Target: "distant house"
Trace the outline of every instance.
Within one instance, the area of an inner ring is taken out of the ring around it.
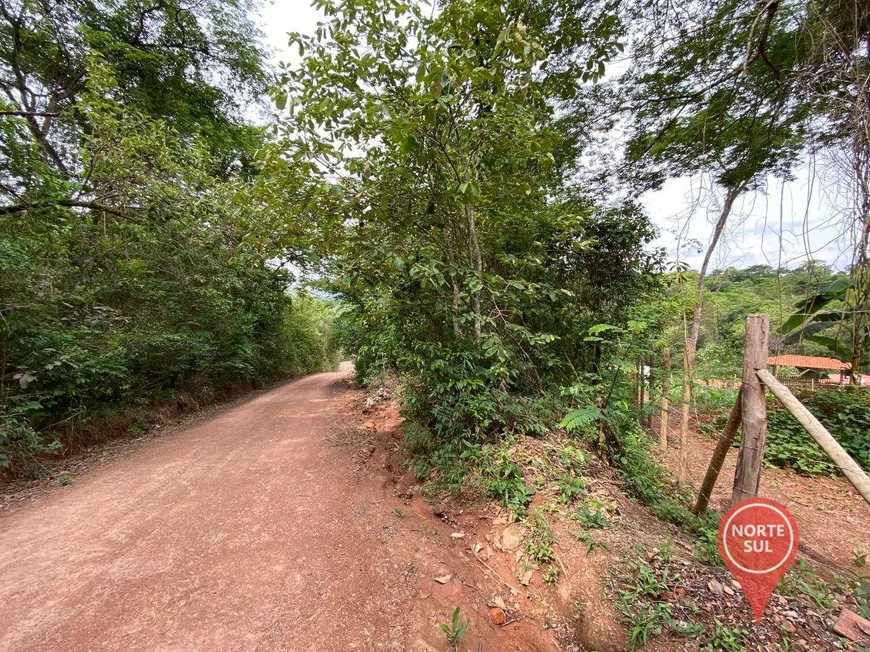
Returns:
[[[828,357],[797,355],[768,356],[768,366],[773,368],[773,374],[779,378],[778,370],[782,367],[789,367],[797,369],[801,377],[800,382],[805,383],[827,385],[837,385],[849,383],[851,368],[850,363]],[[864,385],[863,376],[861,380]]]

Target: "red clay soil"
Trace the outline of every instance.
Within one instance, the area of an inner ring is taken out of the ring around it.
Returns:
[[[787,469],[763,467],[759,495],[776,500],[786,506],[796,518],[800,531],[801,551],[815,561],[831,566],[850,570],[855,552],[870,553],[870,508],[848,481],[841,477],[806,477]],[[688,461],[689,481],[697,489],[705,474],[715,445],[715,438],[690,429]],[[727,511],[730,501],[738,449],[732,447],[727,457],[711,500],[711,507],[720,511]],[[678,467],[679,415],[671,413],[669,427],[669,448],[666,460],[667,467],[676,474]],[[658,421],[653,431],[658,434]]]
[[[377,473],[359,463],[359,450],[334,444],[335,433],[355,425],[353,402],[360,398],[347,381],[348,367],[339,372],[314,375],[282,386],[171,437],[153,440],[128,456],[101,465],[50,495],[14,506],[0,517],[0,650],[447,650],[447,643],[439,627],[457,605],[472,623],[460,645],[463,650],[556,650],[555,636],[534,614],[532,596],[512,594],[473,559],[474,521],[437,518],[419,499],[404,501],[396,495],[390,472]],[[500,627],[490,621],[488,605],[499,593],[518,622]],[[492,524],[473,516],[487,530]]]

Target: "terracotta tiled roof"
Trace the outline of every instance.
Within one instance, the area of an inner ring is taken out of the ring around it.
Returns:
[[[768,366],[786,366],[799,368],[816,369],[839,370],[848,371],[852,368],[850,364],[833,358],[797,355],[768,356]]]

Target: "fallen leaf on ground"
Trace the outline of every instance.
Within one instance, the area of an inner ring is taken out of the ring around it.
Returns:
[[[491,606],[497,607],[503,610],[506,609],[506,604],[501,596],[495,596],[488,605]]]

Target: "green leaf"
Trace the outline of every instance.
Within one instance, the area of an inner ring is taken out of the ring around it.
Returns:
[[[562,420],[558,426],[570,432],[576,430],[581,429],[602,418],[602,414],[599,408],[595,406],[586,406],[569,412]]]
[[[275,102],[277,109],[282,111],[286,108],[288,97],[287,93],[283,91],[279,91],[275,97]]]
[[[418,154],[422,149],[421,144],[417,137],[413,134],[407,134],[407,135],[403,144],[403,152],[406,154]]]
[[[450,84],[451,78],[449,69],[447,67],[443,68],[439,77],[439,85],[442,89],[446,87]]]
[[[818,335],[811,335],[805,338],[809,341],[822,345],[834,354],[834,356],[840,359],[851,357],[852,351],[850,347],[839,342],[835,339],[830,337]]]
[[[808,338],[839,324],[839,321],[813,321],[784,339],[782,344],[790,345],[798,342],[802,339]]]

